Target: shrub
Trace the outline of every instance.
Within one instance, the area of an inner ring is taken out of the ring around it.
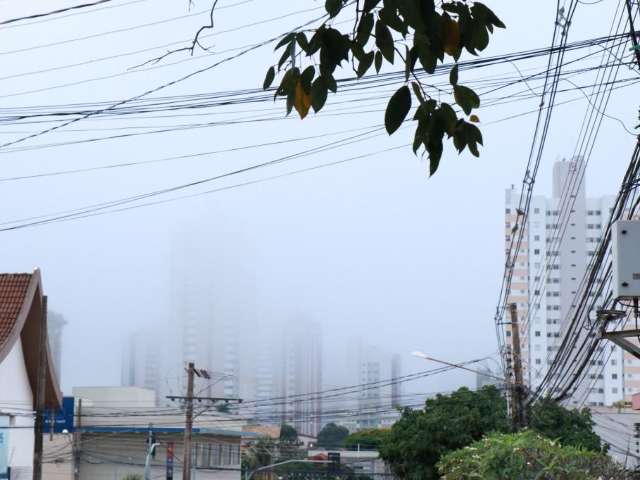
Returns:
[[[620,480],[625,478],[625,473],[613,460],[601,453],[570,446],[563,446],[532,431],[525,431],[515,434],[493,434],[464,448],[446,454],[437,465],[443,480],[468,480],[475,479],[498,480]]]

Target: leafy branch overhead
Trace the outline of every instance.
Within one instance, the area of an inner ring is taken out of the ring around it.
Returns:
[[[476,55],[487,47],[495,27],[505,28],[499,18],[484,4],[465,0],[441,2],[437,7],[433,0],[326,0],[325,7],[328,17],[317,29],[289,33],[280,40],[275,49],[281,53],[277,65],[268,69],[263,86],[266,91],[278,77],[279,81],[274,97],[286,97],[287,115],[295,108],[301,118],[305,118],[311,108],[318,113],[326,103],[329,91],[336,93],[338,89],[334,71],[345,63],[350,64],[359,79],[373,67],[378,74],[385,63],[403,65],[405,74],[404,83],[389,99],[385,114],[385,128],[390,135],[399,129],[416,104],[413,120],[417,122],[413,145],[414,153],[423,147],[430,157],[430,174],[435,173],[441,160],[445,135],[460,153],[467,147],[473,155],[479,156],[478,144],[482,145],[482,134],[476,124],[479,120],[473,111],[480,107],[480,98],[473,90],[459,83],[458,61],[463,51]],[[425,74],[434,74],[438,62],[444,63],[446,55],[454,61],[449,77],[453,98],[449,103],[439,100],[445,92],[438,90],[423,81]],[[345,33],[331,24],[342,11],[355,11],[356,19],[352,29]]]

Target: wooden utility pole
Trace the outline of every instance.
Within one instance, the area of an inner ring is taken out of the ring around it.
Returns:
[[[33,469],[33,480],[42,480],[42,464],[43,448],[45,396],[47,372],[47,357],[46,353],[47,331],[47,296],[42,296],[42,309],[40,326],[39,349],[39,357],[37,375],[35,403],[35,433],[34,446]]]
[[[513,362],[514,380],[511,385],[512,411],[512,420],[514,428],[518,429],[525,426],[524,400],[523,378],[520,337],[518,315],[516,303],[511,303],[510,308],[512,340]]]
[[[79,480],[80,478],[81,443],[82,413],[82,398],[78,399],[77,415],[77,419],[74,430],[73,437],[73,455],[74,461],[73,474],[74,480]]]
[[[192,429],[193,423],[193,412],[194,380],[195,367],[193,362],[189,362],[187,371],[188,375],[187,386],[187,392],[185,400],[186,404],[186,410],[183,453],[183,480],[190,480],[191,476],[191,462],[192,458],[191,453]]]

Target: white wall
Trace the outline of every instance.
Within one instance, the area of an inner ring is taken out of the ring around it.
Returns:
[[[34,441],[32,409],[33,405],[33,397],[26,370],[21,342],[18,340],[9,354],[0,364],[0,414],[10,416],[10,427],[8,431],[9,459],[9,465],[12,469],[12,480],[31,479]]]

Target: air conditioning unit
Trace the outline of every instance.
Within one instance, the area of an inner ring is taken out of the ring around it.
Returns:
[[[623,299],[630,299],[636,297],[640,297],[640,221],[633,221],[619,220],[613,224],[612,233],[613,277],[613,288],[614,298]]]

